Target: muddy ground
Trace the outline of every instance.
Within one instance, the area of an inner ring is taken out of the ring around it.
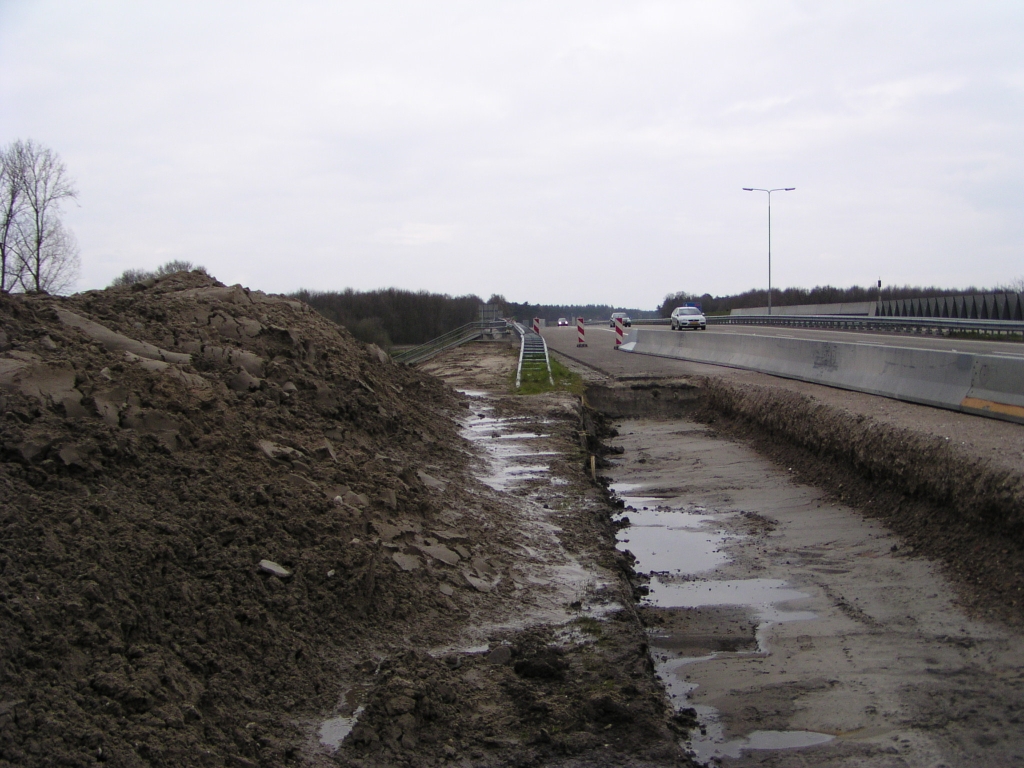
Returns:
[[[620,459],[595,442],[604,420],[567,393],[523,398],[507,394],[514,355],[502,344],[469,346],[419,370],[401,367],[295,301],[218,283],[203,274],[180,273],[157,281],[69,297],[0,296],[0,628],[0,765],[347,765],[351,766],[688,765],[684,740],[693,716],[674,711],[653,667],[648,631],[665,625],[633,608],[647,585],[615,545],[618,526],[604,488],[587,475],[590,454],[606,475]],[[748,442],[810,483],[893,524],[902,552],[936,555],[975,612],[1011,623],[1020,615],[1020,480],[1004,463],[994,470],[907,431],[883,431],[857,414],[824,411],[811,399],[712,382],[629,387],[636,401],[675,400],[724,436]],[[715,631],[676,632],[680,650],[740,651],[749,645],[753,625],[741,615],[710,611]],[[779,523],[749,518],[754,529]]]
[[[644,633],[634,610],[627,558],[614,549],[614,530],[603,490],[587,478],[579,402],[567,394],[521,399],[505,394],[513,358],[503,348],[482,368],[466,356],[458,386],[497,393],[465,395],[427,373],[400,367],[295,301],[217,282],[200,273],[181,273],[154,282],[72,296],[0,296],[0,630],[0,764],[25,766],[472,765],[687,765],[677,741],[688,721],[674,712],[654,676]],[[500,468],[516,446],[544,455],[545,469],[519,477]],[[460,371],[458,354],[443,369]]]
[[[609,376],[596,360],[576,369],[589,380],[587,401],[611,417],[624,435],[612,442],[624,452],[605,473],[652,509],[666,507],[687,517],[711,514],[705,531],[710,538],[724,531],[730,560],[653,578],[655,583],[681,581],[677,596],[705,581],[712,591],[764,578],[799,592],[753,636],[758,610],[747,606],[665,608],[665,602],[642,609],[660,671],[676,697],[696,706],[708,733],[693,740],[699,756],[729,765],[998,766],[1024,762],[1020,728],[1024,654],[1020,633],[1024,587],[1024,466],[1021,462],[1024,428],[840,391],[727,371],[684,371],[669,379],[655,360],[633,375],[625,361]],[[754,749],[743,745],[788,741],[805,742],[801,749]],[[812,738],[831,738],[827,745],[810,746]]]
[[[1024,709],[1024,637],[1004,623],[973,617],[957,602],[958,590],[942,572],[941,563],[917,554],[907,540],[876,519],[803,482],[792,467],[772,463],[741,442],[687,419],[630,419],[616,423],[620,435],[611,442],[623,451],[606,471],[625,503],[630,526],[620,530],[620,545],[637,555],[636,571],[649,573],[649,592],[641,609],[658,669],[681,706],[697,706],[703,731],[691,741],[700,759],[731,766],[856,766],[871,768],[1016,765],[1024,761],[1024,739],[1019,725]]]

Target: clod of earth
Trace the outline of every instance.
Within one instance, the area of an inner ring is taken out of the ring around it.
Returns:
[[[259,563],[259,568],[263,571],[279,578],[286,579],[292,575],[292,572],[280,565],[270,560],[263,559]]]

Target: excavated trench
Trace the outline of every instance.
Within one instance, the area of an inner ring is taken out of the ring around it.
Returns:
[[[677,709],[695,708],[700,725],[687,744],[699,762],[735,765],[1007,765],[1024,760],[1024,739],[1018,733],[1024,643],[1011,628],[1021,623],[1016,585],[1021,573],[1019,480],[910,432],[898,434],[871,421],[789,393],[731,386],[711,380],[590,386],[591,432],[605,432],[602,478],[622,506],[618,548],[633,553],[640,605],[657,671]]]

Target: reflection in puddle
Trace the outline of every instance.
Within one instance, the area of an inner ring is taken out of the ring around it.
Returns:
[[[832,735],[803,731],[756,731],[737,739],[727,739],[717,711],[714,707],[693,704],[689,699],[697,685],[686,680],[684,671],[688,666],[726,656],[768,655],[767,628],[780,622],[813,620],[817,616],[813,612],[784,610],[780,604],[809,597],[781,580],[770,579],[683,581],[677,579],[709,571],[728,562],[728,557],[721,547],[730,537],[713,527],[719,516],[697,512],[688,512],[665,506],[665,499],[634,495],[642,486],[622,483],[610,486],[626,506],[629,526],[618,532],[618,549],[631,551],[636,558],[635,571],[650,574],[649,592],[642,603],[655,608],[694,609],[710,606],[738,606],[748,609],[756,618],[757,651],[717,652],[698,657],[679,657],[669,648],[671,637],[652,633],[650,637],[652,655],[656,660],[656,671],[677,708],[694,707],[701,727],[690,735],[689,745],[699,761],[705,762],[714,758],[739,757],[743,750],[774,750],[818,745],[833,740]]]
[[[623,610],[603,571],[580,561],[563,547],[554,510],[562,508],[566,494],[555,488],[570,487],[570,481],[552,470],[552,461],[564,452],[552,449],[554,420],[528,416],[497,417],[495,402],[488,393],[481,393],[461,420],[461,435],[478,449],[484,465],[474,473],[476,478],[495,491],[513,493],[520,502],[520,538],[516,543],[516,564],[510,567],[508,576],[515,590],[529,590],[530,607],[516,614],[506,624],[474,627],[473,638],[484,636],[496,629],[520,629],[535,624],[566,624],[583,617],[602,619],[608,614]],[[461,643],[433,650],[438,654],[466,652]]]
[[[475,414],[463,422],[462,436],[485,449],[490,471],[479,478],[484,484],[497,491],[507,491],[529,481],[535,481],[547,478],[550,472],[549,457],[558,455],[557,451],[534,450],[530,446],[530,441],[547,438],[548,434],[535,431],[523,431],[523,417],[500,418],[489,415],[493,410],[491,406],[482,403],[474,406]]]
[[[709,570],[727,561],[727,555],[718,548],[728,538],[723,532],[707,530],[706,525],[715,518],[709,515],[689,514],[662,509],[631,508],[627,512],[629,527],[619,530],[617,549],[628,550],[637,558],[638,569],[648,573],[693,574]]]
[[[505,491],[525,481],[540,479],[549,471],[549,467],[535,467],[524,465],[501,466],[497,472],[479,478],[484,484],[497,491]]]
[[[834,736],[808,731],[754,731],[749,736],[727,741],[713,740],[709,729],[708,736],[692,740],[691,745],[698,759],[704,761],[717,757],[727,757],[738,758],[743,750],[774,750],[813,746],[826,743],[833,740]]]
[[[792,611],[775,608],[776,604],[806,598],[807,594],[787,587],[785,581],[770,579],[757,579],[726,581],[693,581],[681,583],[663,582],[657,576],[653,576],[649,586],[650,592],[644,601],[658,607],[689,608],[716,605],[746,606],[756,613],[762,625],[782,622],[815,619],[816,615],[811,612]]]

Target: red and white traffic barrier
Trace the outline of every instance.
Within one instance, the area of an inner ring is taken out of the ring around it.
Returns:
[[[615,320],[615,346],[616,348],[623,343],[624,328],[623,324],[622,319],[617,317]]]
[[[533,332],[540,334],[540,318],[536,316],[533,320]]]
[[[586,347],[584,325],[584,318],[578,316],[576,326],[577,324],[577,330],[578,340],[577,347]]]

